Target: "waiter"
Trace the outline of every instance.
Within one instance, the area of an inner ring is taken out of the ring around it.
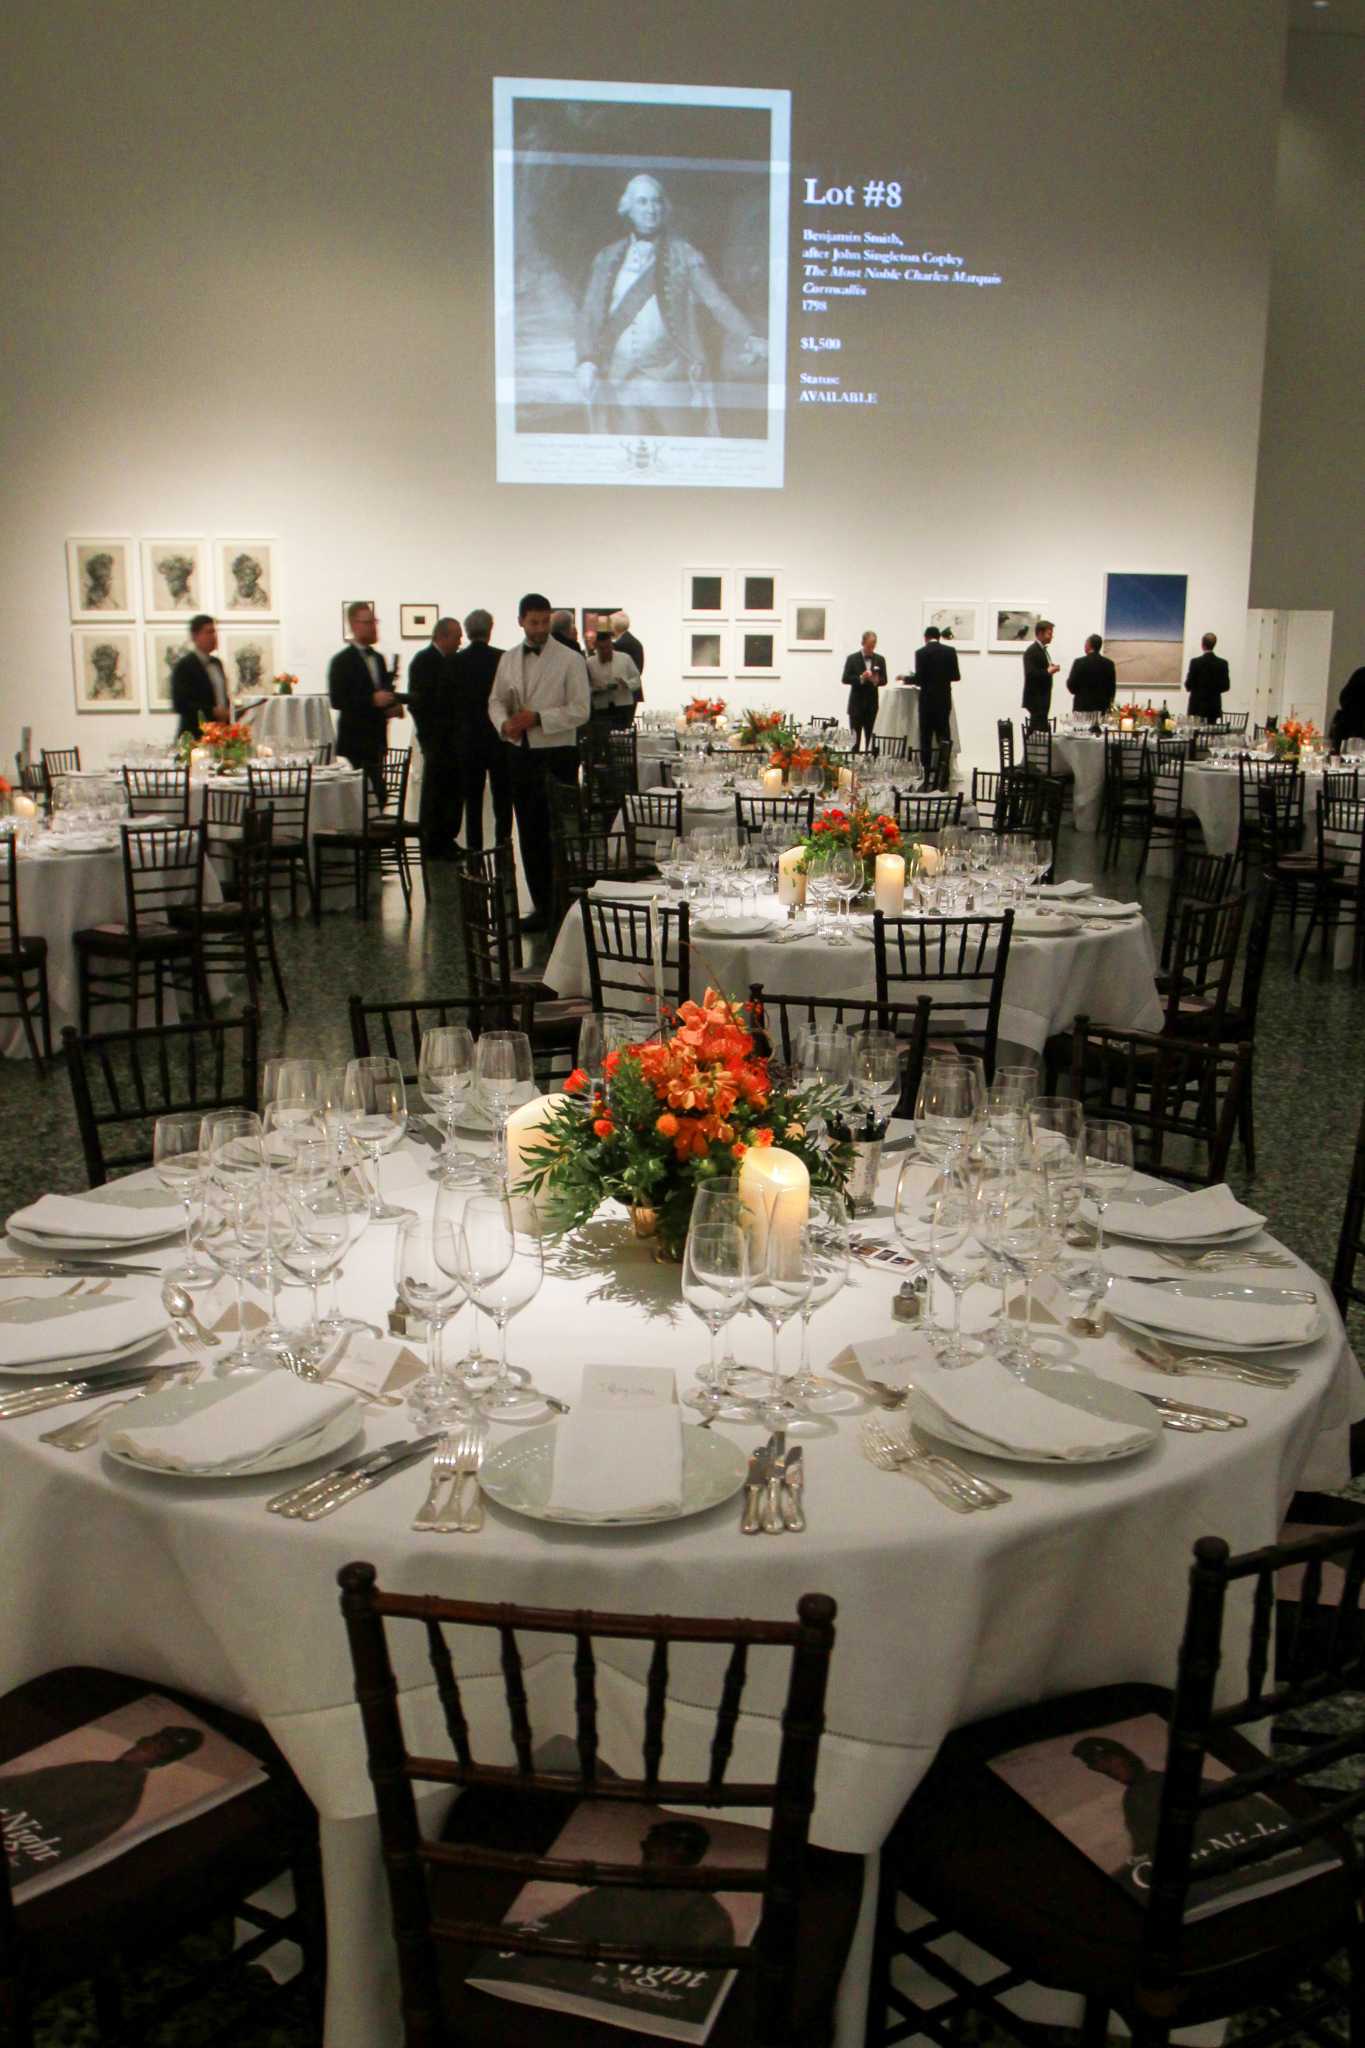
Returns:
[[[848,688],[848,720],[853,732],[853,751],[859,751],[861,742],[864,749],[870,751],[876,722],[880,690],[886,686],[888,679],[886,659],[876,652],[877,634],[867,630],[861,637],[860,650],[850,654],[844,664],[842,681]]]
[[[535,592],[523,596],[517,613],[524,641],[501,656],[489,698],[488,719],[507,745],[514,808],[526,881],[535,909],[522,923],[523,932],[547,930],[551,897],[551,818],[547,787],[550,778],[574,786],[578,779],[577,732],[589,720],[591,700],[587,668],[582,655],[552,637],[550,600]]]

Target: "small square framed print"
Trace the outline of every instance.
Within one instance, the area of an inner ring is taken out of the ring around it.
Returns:
[[[988,615],[989,651],[1021,653],[1033,638],[1038,621],[1047,615],[1042,609],[1027,603],[995,600],[991,603]]]
[[[936,627],[945,641],[949,641],[959,651],[979,652],[983,643],[983,624],[984,604],[979,600],[924,600],[922,607],[922,629]]]
[[[268,625],[260,628],[241,628],[225,630],[221,636],[220,652],[230,691],[234,699],[271,693],[275,676],[281,669],[278,628]]]
[[[792,597],[787,604],[787,643],[790,651],[833,651],[832,600]]]
[[[97,623],[107,619],[131,620],[135,614],[135,571],[133,541],[126,537],[77,537],[66,541],[71,620]]]
[[[400,603],[400,637],[405,640],[427,639],[431,636],[440,615],[438,604],[434,601],[426,603]]]
[[[781,573],[775,569],[740,569],[735,572],[736,604],[735,614],[738,619],[780,620],[781,615]]]
[[[136,712],[142,709],[137,634],[131,626],[116,625],[107,627],[79,628],[71,633],[76,707],[78,713],[113,713]]]
[[[728,616],[728,597],[729,570],[721,568],[700,567],[683,569],[683,612],[686,619],[721,619]]]
[[[778,635],[775,627],[752,627],[741,625],[736,628],[736,654],[735,673],[737,677],[753,677],[772,678],[778,676],[777,657]]]
[[[721,679],[729,675],[729,632],[723,625],[686,625],[683,630],[683,673],[685,677],[703,679]]]

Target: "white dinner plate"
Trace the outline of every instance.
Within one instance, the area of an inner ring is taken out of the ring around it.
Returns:
[[[567,1526],[641,1526],[694,1516],[731,1499],[744,1486],[748,1457],[736,1444],[696,1425],[683,1425],[683,1498],[680,1506],[637,1515],[590,1517],[557,1513],[549,1507],[557,1424],[527,1429],[497,1447],[485,1460],[478,1479],[483,1493],[500,1506],[531,1519]],[[604,1429],[610,1430],[610,1417],[604,1416]]]
[[[1156,1413],[1139,1394],[1083,1371],[1061,1372],[1041,1369],[1031,1374],[1029,1384],[1066,1406],[1118,1422],[1140,1434],[1142,1439],[1110,1450],[1099,1449],[1080,1457],[1064,1458],[1039,1451],[1017,1449],[988,1441],[949,1419],[930,1402],[912,1393],[910,1403],[912,1423],[927,1435],[975,1453],[1011,1462],[1063,1466],[1111,1462],[1143,1453],[1159,1440],[1162,1428]]]
[[[114,1350],[83,1353],[21,1365],[0,1365],[0,1378],[30,1376],[58,1377],[95,1368],[124,1363],[162,1339],[167,1333],[163,1330],[156,1330]]]
[[[211,1380],[170,1387],[138,1398],[137,1402],[110,1415],[101,1429],[102,1448],[111,1458],[136,1470],[171,1479],[214,1480],[264,1475],[290,1470],[338,1452],[356,1438],[364,1425],[358,1400],[314,1430],[257,1459],[212,1470],[177,1469],[173,1471],[114,1446],[108,1438],[127,1426],[175,1422],[216,1405],[237,1391],[232,1380]]]
[[[63,1254],[90,1251],[119,1252],[173,1242],[183,1237],[183,1228],[178,1228],[170,1232],[158,1231],[146,1236],[128,1237],[48,1235],[8,1223],[5,1234],[14,1242],[59,1259]]]
[[[1308,1334],[1301,1338],[1272,1341],[1261,1340],[1251,1343],[1222,1335],[1215,1339],[1193,1333],[1183,1332],[1166,1324],[1158,1326],[1120,1315],[1106,1305],[1106,1312],[1118,1326],[1158,1344],[1217,1353],[1258,1355],[1286,1353],[1304,1348],[1320,1339],[1326,1328],[1326,1321],[1320,1307]]]
[[[1142,915],[1140,907],[1134,909],[1131,904],[1115,899],[1096,898],[1084,900],[1077,906],[1083,917],[1135,921]]]
[[[728,920],[699,922],[691,925],[692,934],[703,936],[729,938],[755,937],[768,934],[775,928],[771,918],[759,916],[747,916]]]
[[[1224,1230],[1205,1234],[1193,1234],[1185,1230],[1175,1231],[1169,1236],[1136,1235],[1111,1222],[1107,1214],[1105,1224],[1105,1238],[1157,1249],[1164,1245],[1195,1252],[1243,1243],[1261,1234],[1265,1227],[1264,1223],[1237,1225]],[[1167,1202],[1186,1190],[1162,1187],[1124,1195],[1124,1201],[1132,1201],[1149,1210],[1158,1210]],[[1089,1197],[1084,1197],[1079,1205],[1078,1213],[1081,1220],[1093,1228],[1098,1224],[1098,1213]]]
[[[1042,937],[1053,938],[1072,935],[1081,929],[1080,918],[1065,912],[1056,912],[1045,914],[1035,911],[1017,911],[1014,916],[1013,933],[1015,937]]]

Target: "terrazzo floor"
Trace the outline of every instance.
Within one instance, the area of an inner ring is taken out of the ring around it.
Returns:
[[[1236,1147],[1229,1176],[1236,1191],[1268,1214],[1276,1233],[1320,1273],[1330,1275],[1365,1080],[1365,988],[1352,989],[1348,975],[1319,976],[1313,965],[1295,982],[1287,920],[1278,916],[1262,993],[1256,1053],[1257,1176],[1249,1183]],[[382,905],[364,925],[344,913],[326,915],[320,930],[304,920],[279,926],[280,951],[292,1008],[286,1019],[272,1000],[263,1007],[262,1056],[285,1052],[344,1060],[351,1053],[345,999],[353,991],[372,999],[462,992],[464,985],[453,866],[432,869],[433,899],[427,906],[418,887],[409,921],[396,884],[385,885]],[[0,1155],[0,1216],[49,1189],[73,1191],[86,1184],[68,1087],[59,1064],[44,1082],[25,1061],[0,1061],[0,1109],[8,1139]],[[304,2019],[258,2015],[250,2000],[237,2009],[218,1999],[178,2020],[163,2038],[177,2048],[192,2048],[224,2025],[236,2048],[306,2048],[312,2038]],[[81,2048],[97,2039],[88,2006],[77,1998],[54,2003],[38,2036],[40,2048]],[[1135,858],[1130,852],[1102,878],[1105,893],[1139,897],[1159,933],[1169,885],[1155,878],[1134,881]],[[1058,875],[1101,880],[1098,843],[1063,830]],[[1365,1347],[1365,1323],[1353,1331],[1358,1351]],[[1365,1500],[1365,1483],[1351,1490]]]

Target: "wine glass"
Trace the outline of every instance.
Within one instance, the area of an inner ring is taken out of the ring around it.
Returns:
[[[981,1079],[964,1059],[935,1060],[926,1064],[915,1104],[916,1146],[930,1161],[944,1162],[955,1152],[966,1153],[983,1110]]]
[[[575,1065],[586,1075],[588,1084],[579,1100],[579,1105],[585,1114],[594,1114],[593,1103],[605,1090],[605,1060],[608,1049],[607,1016],[602,1012],[589,1012],[580,1021]]]
[[[462,1390],[446,1373],[442,1356],[442,1338],[445,1325],[466,1298],[460,1270],[457,1226],[437,1216],[431,1222],[413,1215],[400,1222],[395,1238],[394,1275],[396,1289],[405,1306],[428,1323],[428,1365],[426,1373],[410,1386],[408,1400],[418,1427],[423,1430],[443,1429],[470,1411]]]
[[[255,1183],[243,1177],[227,1181],[211,1175],[205,1183],[202,1201],[201,1244],[213,1266],[235,1282],[237,1342],[215,1367],[215,1376],[230,1377],[257,1368],[263,1362],[256,1341],[247,1339],[245,1279],[261,1254],[259,1242],[248,1221],[254,1204],[261,1200],[266,1178],[262,1169]]]
[[[851,1035],[850,1050],[851,1087],[856,1099],[869,1118],[883,1126],[894,1111],[901,1089],[900,1048],[894,1032],[877,1029],[869,1029]]]
[[[437,1168],[438,1178],[451,1184],[474,1184],[480,1177],[473,1157],[459,1148],[455,1133],[460,1112],[468,1097],[475,1077],[475,1042],[471,1031],[465,1026],[433,1026],[423,1033],[419,1056],[419,1087],[425,1100],[443,1126],[444,1141]]]
[[[383,1154],[393,1149],[404,1136],[407,1124],[406,1093],[400,1062],[386,1056],[368,1056],[348,1062],[344,1086],[342,1114],[345,1131],[369,1157],[371,1175],[370,1221],[395,1221],[413,1214],[408,1208],[385,1203],[381,1192],[379,1163]]]
[[[1057,1245],[1054,1217],[1049,1208],[1045,1179],[1033,1171],[1015,1170],[1008,1177],[1007,1193],[995,1244],[1007,1265],[1025,1278],[1023,1323],[1019,1338],[1012,1343],[1004,1361],[1023,1376],[1028,1367],[1048,1364],[1033,1347],[1031,1336],[1032,1301],[1035,1279],[1055,1257]]]
[[[532,1078],[532,1051],[529,1036],[516,1030],[484,1031],[477,1042],[477,1071],[482,1093],[493,1115],[494,1143],[491,1158],[491,1175],[500,1184],[505,1176],[506,1154],[506,1127],[515,1096]]]
[[[272,1128],[286,1132],[291,1126],[309,1123],[318,1115],[322,1062],[309,1058],[282,1057],[265,1060],[262,1071],[261,1100],[263,1117],[273,1110]]]
[[[852,1051],[849,1032],[841,1027],[822,1027],[814,1022],[798,1027],[792,1046],[793,1081],[799,1088],[822,1090],[833,1098],[832,1105],[837,1111],[850,1086],[852,1070]],[[806,1121],[812,1141],[817,1143],[827,1130],[827,1121],[818,1108]]]
[[[157,1118],[153,1132],[153,1162],[162,1185],[177,1195],[185,1210],[185,1259],[182,1265],[170,1269],[163,1277],[186,1288],[199,1288],[213,1283],[213,1269],[199,1260],[193,1241],[194,1206],[202,1181],[204,1161],[199,1148],[203,1113],[196,1111],[171,1114]]]
[[[715,1358],[717,1330],[729,1322],[745,1304],[749,1279],[746,1232],[742,1220],[735,1219],[690,1227],[685,1247],[681,1288],[683,1299],[707,1327],[709,1342],[707,1363],[697,1371],[698,1389],[686,1396],[687,1404],[717,1413],[728,1384],[726,1374]]]
[[[363,1207],[343,1189],[343,1174],[334,1148],[326,1140],[299,1144],[283,1190],[293,1228],[277,1247],[280,1263],[288,1275],[310,1288],[311,1320],[302,1333],[294,1332],[291,1348],[313,1363],[324,1356],[338,1333],[332,1322],[322,1320],[318,1290],[323,1280],[335,1276],[345,1254],[363,1226]]]
[[[850,1228],[848,1208],[843,1196],[831,1188],[812,1187],[807,1227],[813,1276],[811,1290],[801,1307],[801,1349],[799,1370],[788,1389],[789,1397],[803,1409],[818,1412],[848,1406],[849,1389],[812,1372],[809,1356],[809,1327],[814,1311],[836,1297],[847,1283],[850,1269]]]
[[[1082,1143],[1085,1123],[1082,1103],[1072,1098],[1035,1096],[1027,1107],[1028,1126],[1034,1159],[1038,1168],[1058,1190],[1069,1225],[1074,1225],[1082,1189]]]
[[[962,1174],[951,1169],[940,1178],[928,1208],[927,1257],[935,1276],[948,1285],[952,1293],[954,1310],[952,1330],[945,1338],[936,1329],[930,1334],[940,1364],[947,1368],[961,1367],[980,1355],[985,1347],[976,1339],[963,1336],[961,1325],[962,1298],[981,1273],[981,1254],[972,1236],[975,1219],[970,1188]]]
[[[230,1109],[209,1112],[201,1119],[199,1149],[212,1177],[222,1185],[251,1180],[264,1172],[266,1161],[261,1117],[252,1112]]]
[[[851,902],[861,887],[864,877],[863,863],[853,848],[847,845],[837,845],[830,856],[829,871],[836,904],[836,926],[829,942],[843,946],[854,943],[851,928]]]
[[[1115,1120],[1085,1118],[1082,1144],[1082,1176],[1084,1188],[1098,1213],[1094,1264],[1099,1290],[1108,1285],[1104,1265],[1104,1219],[1106,1210],[1116,1195],[1128,1184],[1134,1169],[1133,1131],[1131,1125]]]
[[[791,1420],[807,1412],[783,1387],[779,1350],[781,1331],[792,1316],[799,1313],[815,1285],[808,1229],[778,1218],[775,1199],[760,1213],[750,1212],[749,1227],[750,1275],[747,1304],[768,1323],[771,1333],[771,1365],[766,1394],[757,1398],[755,1417],[768,1430],[784,1430]]]
[[[499,1334],[498,1376],[479,1398],[479,1406],[492,1420],[516,1422],[545,1407],[542,1395],[531,1384],[518,1384],[509,1368],[507,1354],[507,1324],[538,1294],[543,1278],[543,1258],[539,1224],[533,1205],[522,1199],[496,1195],[477,1195],[468,1200],[461,1222],[459,1262],[461,1277],[471,1300],[493,1318]]]

